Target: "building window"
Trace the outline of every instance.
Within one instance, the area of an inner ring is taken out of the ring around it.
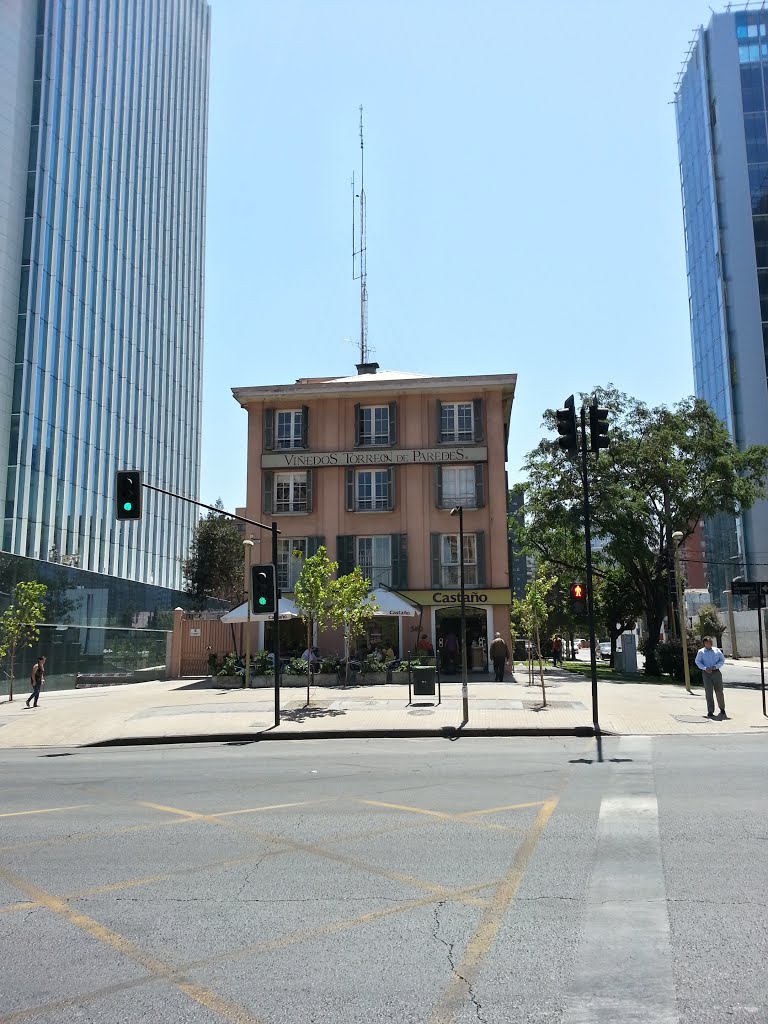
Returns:
[[[308,512],[307,489],[307,472],[296,472],[294,473],[274,473],[274,502],[273,511],[277,513]]]
[[[459,534],[443,534],[440,539],[440,585],[446,587],[459,587],[460,581]],[[474,533],[464,534],[464,566],[465,586],[476,586],[478,582],[477,549],[476,537]]]
[[[354,511],[380,511],[392,509],[391,494],[391,469],[383,470],[356,470],[354,477]]]
[[[361,407],[359,411],[359,442],[360,446],[384,445],[388,444],[390,439],[389,406],[372,406],[370,407]]]
[[[307,538],[286,538],[280,537],[278,541],[278,584],[282,591],[293,591],[296,581],[300,574],[307,555]]]
[[[381,586],[392,587],[392,539],[390,535],[381,536],[356,537],[356,544],[355,561],[360,567],[365,577],[371,581],[372,589]]]
[[[444,442],[468,442],[474,440],[474,425],[473,402],[463,402],[461,403],[441,403],[440,440]]]
[[[440,508],[452,508],[458,505],[468,508],[476,508],[476,473],[474,465],[457,467],[439,467],[441,471],[441,493]]]
[[[297,410],[277,410],[275,416],[275,447],[280,449],[293,448],[300,448],[304,446],[303,421],[302,409]]]

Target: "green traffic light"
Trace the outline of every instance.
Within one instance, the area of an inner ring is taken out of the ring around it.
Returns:
[[[131,511],[132,509],[132,502],[128,501],[123,503],[123,509],[126,511]]]
[[[267,599],[263,596],[258,599],[258,603],[262,606],[263,606],[267,604]]]

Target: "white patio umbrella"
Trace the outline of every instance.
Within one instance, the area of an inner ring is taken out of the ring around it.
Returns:
[[[248,619],[248,603],[247,601],[226,613],[219,621],[226,623],[246,623]],[[278,603],[278,616],[280,620],[288,620],[300,617],[299,613],[294,603],[287,598],[281,597]],[[255,613],[251,611],[250,622],[263,622],[272,621],[274,614]]]
[[[370,596],[375,600],[378,607],[377,615],[386,616],[397,616],[408,617],[416,615],[421,610],[419,606],[396,593],[382,588],[372,590]]]

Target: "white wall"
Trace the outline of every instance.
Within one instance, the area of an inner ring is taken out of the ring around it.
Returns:
[[[737,643],[737,649],[739,657],[759,657],[758,614],[756,610],[751,611],[735,611],[734,615]],[[732,655],[732,644],[729,630],[723,635],[722,648],[723,652],[728,656]],[[764,649],[768,654],[768,641],[765,632],[767,610],[763,609],[761,614],[763,619],[763,637]],[[727,621],[727,615],[723,614],[722,618]]]

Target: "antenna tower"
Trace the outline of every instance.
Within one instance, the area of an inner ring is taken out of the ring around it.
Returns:
[[[360,172],[360,189],[358,194],[355,193],[355,185],[354,172],[352,179],[352,226],[353,256],[353,280],[360,280],[360,363],[365,365],[369,360],[368,331],[367,261],[366,252],[366,200],[364,186],[364,154],[363,109],[361,104],[359,127],[361,157]],[[355,223],[357,211],[358,225],[357,230]],[[358,207],[356,212],[356,199]]]

